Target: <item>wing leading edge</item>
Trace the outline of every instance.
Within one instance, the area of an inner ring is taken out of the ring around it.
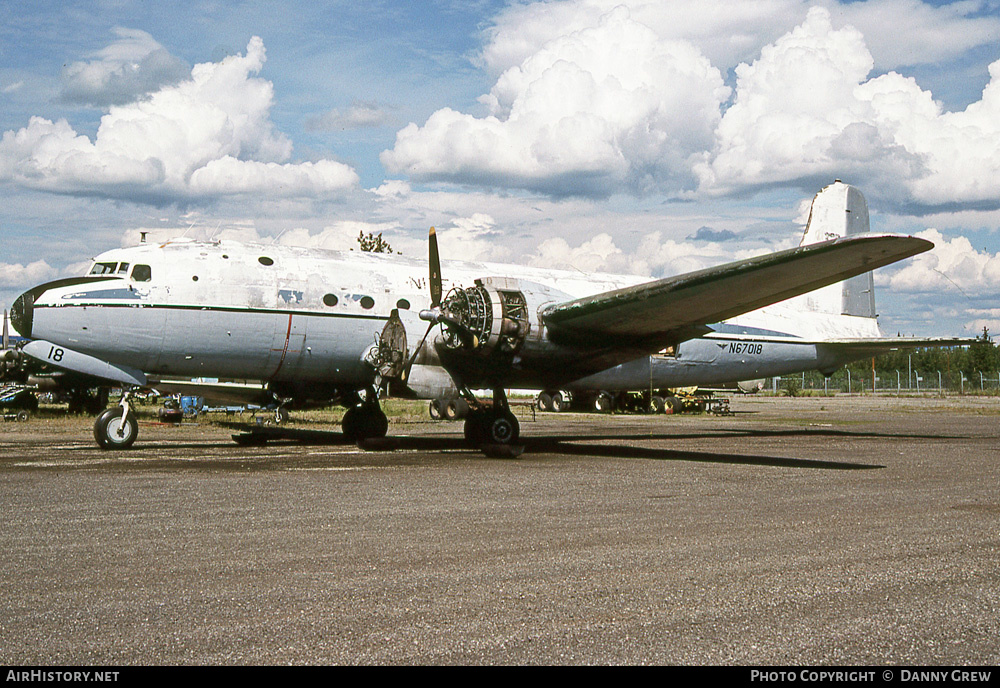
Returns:
[[[686,339],[707,331],[706,324],[721,321],[849,278],[929,250],[934,244],[923,239],[906,236],[869,234],[836,239],[787,250],[548,306],[542,309],[541,316],[553,340],[568,345],[591,345],[618,346],[648,342],[661,346]]]

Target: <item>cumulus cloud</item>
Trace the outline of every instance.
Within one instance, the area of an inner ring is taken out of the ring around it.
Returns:
[[[897,145],[878,127],[868,103],[859,95],[859,88],[874,65],[861,33],[852,27],[833,30],[827,10],[815,7],[803,24],[763,49],[758,61],[736,67],[737,84],[735,100],[719,124],[715,151],[708,162],[696,166],[702,190],[723,194],[737,189],[791,181],[804,177],[836,177],[854,170],[871,178],[873,165],[887,177],[911,177],[921,161]]]
[[[55,278],[58,271],[42,259],[25,265],[18,263],[0,263],[0,287],[16,287],[20,288],[35,285]]]
[[[497,222],[490,214],[477,212],[465,217],[457,218],[448,223],[435,228],[441,254],[443,260],[492,261],[505,261],[511,259],[512,253],[503,240],[504,231],[497,227]],[[426,241],[422,240],[418,243],[412,242],[409,249],[410,255],[422,257],[428,254]]]
[[[292,146],[288,138],[276,130],[269,116],[273,95],[272,83],[256,77],[265,62],[265,51],[261,38],[252,38],[245,54],[226,57],[221,62],[196,65],[187,80],[162,88],[141,101],[112,107],[102,119],[94,141],[74,131],[66,120],[53,121],[33,116],[25,128],[5,132],[0,143],[0,181],[11,181],[30,188],[59,193],[100,196],[158,203],[211,198],[219,195],[264,193],[278,197],[310,196],[340,192],[357,184],[357,174],[345,164],[328,160],[299,164],[289,163]]]
[[[1000,27],[1000,18],[983,12],[983,2],[955,2],[939,6],[916,0],[870,0],[866,2],[838,2],[834,0],[759,0],[755,2],[705,2],[698,0],[597,0],[560,0],[540,3],[513,3],[498,14],[486,30],[487,41],[479,59],[493,75],[519,64],[555,38],[594,25],[602,15],[623,4],[634,19],[654,30],[660,38],[690,41],[723,71],[754,59],[762,48],[802,22],[811,6],[823,5],[836,17],[836,26],[854,25],[870,40],[876,69],[886,71],[908,65],[937,64],[957,57],[969,50],[993,43]]]
[[[994,43],[1000,27],[1000,20],[993,10],[983,14],[986,3],[975,1],[961,1],[944,4],[931,4],[918,0],[869,0],[865,2],[827,2],[827,6],[842,25],[852,25],[864,34],[873,56],[876,69],[884,71],[920,64],[936,65],[958,57],[972,49]]]
[[[398,223],[393,221],[383,222],[371,222],[348,220],[343,220],[324,227],[321,231],[314,233],[305,228],[298,228],[282,233],[278,239],[278,243],[282,245],[345,251],[361,249],[358,240],[360,234],[371,234],[376,235],[390,233],[398,229]],[[398,252],[397,247],[393,241],[389,241],[390,237],[384,237],[392,247],[394,252]]]
[[[489,31],[481,63],[498,76],[492,90],[480,98],[489,113],[481,117],[444,107],[419,126],[413,123],[397,133],[395,146],[381,155],[387,169],[416,181],[441,181],[488,187],[528,189],[558,197],[577,195],[600,197],[622,192],[680,197],[740,194],[766,187],[790,185],[812,188],[840,176],[864,187],[879,200],[924,213],[941,206],[998,207],[1000,200],[1000,61],[990,66],[990,80],[981,99],[960,112],[949,112],[913,79],[885,67],[947,60],[989,42],[1000,26],[1000,18],[980,15],[977,3],[956,3],[938,8],[915,0],[885,0],[811,7],[799,0],[716,5],[683,1],[666,4],[643,0],[569,0],[511,6],[500,13]],[[735,93],[731,103],[720,73],[734,65]]]
[[[557,38],[595,25],[602,16],[620,6],[627,8],[633,19],[652,29],[663,39],[691,42],[716,65],[726,69],[753,56],[762,46],[793,26],[805,15],[805,3],[801,0],[763,0],[752,3],[706,3],[700,0],[673,0],[667,4],[659,0],[560,0],[555,2],[512,4],[497,15],[486,31],[488,41],[480,56],[482,63],[495,75],[519,64]]]
[[[861,33],[852,27],[833,29],[827,9],[813,8],[803,24],[763,49],[757,61],[737,67],[736,98],[719,123],[715,150],[696,166],[702,192],[717,194],[804,179],[847,177],[898,203],[923,206],[965,202],[996,204],[1000,191],[1000,61],[990,66],[991,80],[981,99],[962,112],[949,113],[912,79],[893,72],[867,80],[874,64]]]
[[[140,30],[115,27],[112,32],[119,38],[115,42],[94,54],[94,60],[74,62],[64,67],[62,74],[63,89],[62,98],[68,102],[88,104],[102,107],[113,104],[119,105],[132,102],[167,85],[178,83],[190,76],[190,68],[181,60],[171,55],[148,33]]]
[[[976,251],[969,240],[963,236],[948,239],[937,229],[929,229],[916,235],[935,243],[934,248],[907,261],[902,268],[894,272],[876,271],[876,283],[904,292],[929,293],[959,293],[968,297],[992,295],[1000,288],[1000,254]]]
[[[535,266],[575,270],[585,273],[599,272],[629,274],[658,277],[670,276],[703,269],[767,251],[764,247],[746,248],[736,252],[715,242],[701,242],[694,244],[688,241],[676,241],[664,238],[660,230],[644,234],[633,251],[627,252],[616,245],[612,236],[602,232],[574,247],[561,237],[550,238],[540,243],[535,253],[529,257],[529,264]]]
[[[444,181],[490,186],[516,187],[559,195],[605,196],[626,189],[636,191],[665,184],[685,186],[691,181],[689,157],[710,145],[722,102],[729,96],[719,71],[688,42],[662,40],[649,28],[632,20],[623,7],[603,15],[595,25],[557,37],[521,63],[503,72],[490,92],[481,99],[491,114],[480,118],[447,108],[434,112],[422,128],[412,123],[398,133],[394,148],[381,154],[386,168],[419,181]]]

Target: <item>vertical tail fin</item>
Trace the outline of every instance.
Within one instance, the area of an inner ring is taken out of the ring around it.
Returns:
[[[863,194],[856,188],[837,180],[832,184],[823,188],[813,199],[807,224],[800,246],[842,237],[870,232],[868,206]],[[806,298],[810,310],[871,318],[876,317],[874,294],[873,274],[869,272],[811,293]]]

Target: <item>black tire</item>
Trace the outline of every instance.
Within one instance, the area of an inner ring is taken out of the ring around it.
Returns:
[[[138,425],[134,414],[130,411],[122,423],[122,411],[120,407],[114,407],[106,410],[97,417],[94,426],[94,435],[98,444],[102,449],[113,450],[125,449],[131,446],[138,435]]]
[[[17,421],[21,422],[25,422],[29,420],[30,415],[28,411],[21,409],[16,415]]]
[[[666,402],[662,397],[658,396],[653,396],[651,400],[651,411],[657,414],[664,413],[666,406]]]
[[[466,417],[463,430],[464,434],[464,438],[468,446],[475,448],[479,448],[485,442],[485,423],[486,417],[484,413],[480,411],[470,411]]]
[[[360,439],[361,431],[361,417],[360,406],[356,406],[347,409],[341,421],[343,435],[348,439],[353,441]]]
[[[568,408],[568,403],[562,392],[555,392],[552,396],[552,410],[555,412],[562,412]]]
[[[275,423],[280,425],[288,422],[290,418],[289,412],[286,408],[282,407],[278,407],[275,411]]]
[[[183,419],[183,412],[178,409],[169,409],[162,406],[157,412],[159,421],[163,423],[180,424]]]
[[[595,398],[594,405],[595,411],[602,413],[611,413],[613,406],[613,399],[608,393],[601,393]]]
[[[378,406],[370,406],[360,405],[348,409],[342,420],[342,433],[348,440],[355,441],[384,437],[387,433],[388,427],[388,419]]]
[[[537,402],[539,410],[546,412],[552,411],[552,395],[547,392],[543,392],[538,395]]]
[[[456,420],[464,418],[468,416],[470,409],[468,402],[464,399],[460,398],[450,400],[445,409],[444,416],[449,420]]]
[[[442,408],[440,399],[434,399],[429,402],[429,414],[432,419],[436,420],[440,420],[442,417]]]
[[[485,432],[485,441],[490,444],[509,445],[514,444],[519,439],[519,424],[515,416],[509,412],[488,416],[487,421],[484,428]]]
[[[671,396],[665,399],[665,412],[669,411],[669,413],[676,414],[681,413],[683,409],[683,402],[679,398]]]

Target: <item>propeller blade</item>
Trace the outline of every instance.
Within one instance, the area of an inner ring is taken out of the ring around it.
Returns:
[[[409,376],[409,372],[420,350],[423,346],[431,330],[438,323],[435,321],[431,321],[422,338],[418,344],[413,350],[412,354],[404,366],[401,378],[404,382]]]
[[[442,295],[442,283],[440,261],[435,228],[431,226],[429,234],[429,283],[431,298],[431,308],[435,309],[440,306]]]

